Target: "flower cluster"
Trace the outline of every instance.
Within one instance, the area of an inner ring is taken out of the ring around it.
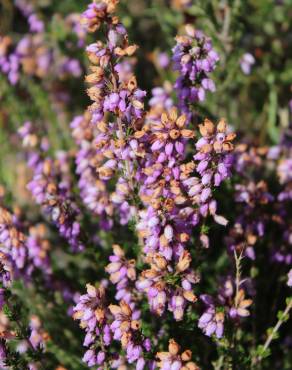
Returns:
[[[70,193],[70,185],[65,182],[59,184],[53,183],[59,169],[54,167],[51,159],[47,158],[38,168],[34,176],[32,181],[28,184],[28,188],[31,192],[37,203],[43,207],[44,213],[48,215],[57,227],[61,235],[66,239],[67,239],[73,251],[78,251],[83,250],[84,246],[81,227],[78,217],[80,213],[78,206],[71,202],[72,197]]]
[[[90,73],[85,80],[93,86],[88,89],[89,96],[94,102],[89,108],[91,116],[91,124],[96,128],[95,137],[96,152],[92,151],[100,181],[104,183],[115,179],[116,187],[109,200],[119,209],[122,224],[126,223],[132,218],[138,220],[137,228],[140,240],[144,243],[145,261],[151,268],[142,272],[137,285],[138,290],[146,293],[153,312],[162,316],[166,307],[173,313],[176,320],[181,320],[188,302],[195,303],[196,297],[192,291],[193,285],[199,281],[198,274],[191,269],[191,256],[184,246],[189,241],[191,227],[199,223],[200,215],[206,217],[209,211],[219,223],[226,224],[225,219],[216,214],[216,202],[211,200],[211,186],[218,186],[228,176],[231,163],[228,154],[234,149],[231,143],[235,135],[226,133],[227,128],[223,120],[215,130],[210,121],[206,121],[201,130],[203,137],[197,144],[198,153],[194,158],[199,164],[185,161],[187,142],[194,138],[195,132],[187,127],[188,117],[184,114],[180,115],[170,99],[160,90],[153,91],[158,97],[151,99],[150,104],[152,108],[145,118],[143,100],[145,93],[138,88],[136,80],[128,61],[135,51],[137,46],[129,44],[126,30],[114,14],[116,2],[110,1],[102,1],[90,5],[87,11],[83,14],[84,22],[92,33],[103,23],[106,29],[106,42],[99,41],[87,47],[88,56],[92,64]],[[205,69],[203,81],[203,87],[212,84],[205,73],[213,71],[217,56],[212,50],[211,43],[200,33],[193,31],[188,27],[188,45],[180,50],[188,50],[193,42],[192,37],[205,48],[199,58]],[[192,176],[195,170],[200,174],[203,183],[198,192],[203,194],[198,198],[188,190],[194,187],[194,181],[201,181]],[[107,268],[111,274],[116,273],[119,278],[123,270],[118,259],[115,264],[110,264]],[[137,204],[134,196],[137,189],[139,196],[143,203],[143,209]],[[185,56],[183,61],[193,70],[189,73],[196,73],[192,60],[187,61]],[[88,178],[83,182],[88,192],[93,181]],[[111,113],[114,118],[107,123],[107,113]],[[122,279],[123,292],[129,281]],[[88,160],[81,160],[85,168]],[[92,196],[89,200],[93,207],[94,203]],[[206,163],[206,168],[202,166],[203,159]],[[115,255],[114,260],[121,257]],[[125,274],[128,267],[124,266]],[[126,295],[129,302],[131,297]]]
[[[215,334],[217,338],[222,338],[223,334],[224,326],[224,313],[220,311],[216,311],[215,305],[210,302],[208,302],[208,307],[199,320],[198,327],[203,330],[203,332],[208,336],[212,336],[210,335]]]
[[[43,271],[45,277],[51,276],[52,268],[51,270],[50,252],[51,246],[49,241],[47,238],[48,231],[44,224],[37,224],[30,227],[28,231],[28,235],[26,240],[26,244],[28,249],[28,258],[33,261],[33,266],[34,266]]]
[[[202,101],[205,100],[205,92],[208,91],[215,92],[215,85],[213,81],[208,75],[214,70],[219,59],[218,55],[212,46],[211,40],[203,34],[203,32],[199,30],[195,30],[194,26],[188,25],[185,28],[186,34],[176,37],[177,44],[173,49],[173,57],[174,69],[179,72],[179,76],[174,85],[178,95],[180,107],[184,113],[189,114],[192,112],[191,105],[198,101]]]
[[[216,300],[212,297],[206,294],[200,296],[201,301],[203,302],[206,308],[199,320],[198,325],[207,336],[215,335],[219,339],[223,337],[224,329],[224,321],[228,319],[237,321],[241,318],[246,317],[250,315],[249,308],[252,304],[252,300],[245,298],[245,288],[240,286],[244,283],[244,281],[234,282],[230,276],[223,280]]]
[[[133,283],[136,279],[136,270],[135,265],[136,261],[133,259],[128,261],[125,257],[125,252],[119,245],[115,244],[113,247],[113,255],[109,257],[110,263],[106,266],[105,271],[110,274],[110,280],[112,284],[116,285],[116,294],[115,299],[119,301],[122,300],[129,304],[133,299],[131,290]]]
[[[231,230],[233,237],[228,241],[229,247],[233,253],[234,249],[240,250],[240,245],[237,245],[238,238],[242,233],[242,229],[246,237],[245,246],[244,246],[246,255],[253,259],[255,258],[254,246],[258,238],[263,236],[268,219],[264,211],[260,208],[266,208],[273,200],[273,196],[268,191],[267,184],[261,180],[259,183],[250,182],[246,185],[236,185],[236,201],[244,204],[243,214],[238,219],[234,230]],[[254,217],[254,212],[259,212],[263,216],[260,218]]]
[[[33,171],[33,179],[29,182],[27,186],[36,202],[41,205],[46,215],[48,215],[57,227],[60,233],[69,243],[73,251],[81,251],[84,247],[83,236],[79,219],[80,211],[78,205],[74,203],[72,189],[69,172],[69,159],[66,153],[60,151],[55,161],[51,157],[44,155],[48,149],[47,141],[39,143],[37,136],[32,131],[32,126],[30,122],[26,122],[19,132],[22,138],[24,146],[29,148],[29,158],[28,162],[30,167]]]
[[[149,339],[145,338],[141,332],[139,318],[141,313],[135,307],[133,303],[129,304],[122,299],[118,305],[107,305],[105,291],[103,286],[96,288],[88,283],[87,288],[87,294],[81,296],[77,304],[74,308],[74,319],[80,320],[80,326],[86,330],[86,334],[83,345],[89,348],[82,359],[90,366],[99,365],[98,369],[103,369],[106,364],[111,364],[115,369],[115,364],[119,364],[118,354],[111,351],[110,345],[113,340],[120,342],[122,347],[126,352],[126,358],[128,363],[136,363],[136,368],[142,370],[146,363],[143,354],[144,351],[149,352],[151,347]]]
[[[51,271],[51,262],[48,254],[50,245],[46,238],[44,226],[40,224],[33,226],[25,233],[24,228],[16,214],[11,213],[6,209],[0,206],[0,244],[1,266],[1,283],[7,287],[12,280],[22,277],[25,281],[30,279],[33,273],[36,269],[42,271],[45,276],[49,276]]]
[[[102,21],[106,27],[106,42],[98,41],[88,46],[86,50],[91,64],[91,72],[85,79],[91,86],[87,91],[89,96],[93,103],[89,108],[91,116],[91,122],[96,128],[94,143],[97,149],[94,158],[98,158],[96,168],[100,185],[115,178],[116,188],[110,196],[111,202],[106,213],[114,211],[109,207],[113,206],[119,211],[120,223],[125,224],[137,214],[134,205],[129,202],[130,193],[134,191],[133,177],[134,165],[132,159],[136,156],[137,142],[129,139],[129,134],[144,116],[144,105],[143,100],[146,93],[138,88],[136,78],[132,71],[132,64],[131,57],[138,47],[129,44],[128,37],[126,30],[113,13],[117,2],[113,1],[102,1],[90,5],[88,10],[84,13],[83,17],[91,32],[99,27]],[[107,122],[108,114],[112,115],[114,119]]]
[[[216,222],[226,224],[226,220],[216,214],[217,204],[212,198],[212,187],[218,187],[222,181],[229,177],[233,158],[230,154],[233,150],[233,146],[232,142],[236,135],[233,133],[227,133],[227,125],[225,120],[220,120],[216,127],[211,121],[206,119],[199,127],[202,137],[197,141],[196,146],[197,152],[193,158],[196,162],[196,171],[199,175],[199,177],[191,177],[185,180],[185,183],[188,188],[188,194],[197,205],[198,203],[201,215],[206,216],[210,212],[213,216]]]
[[[102,163],[103,156],[98,156],[95,142],[94,127],[90,122],[91,120],[91,116],[88,112],[83,116],[77,116],[71,123],[72,134],[78,146],[78,151],[76,155],[76,172],[79,176],[78,187],[79,185],[80,195],[84,203],[88,208],[92,212],[100,217],[100,227],[107,229],[112,225],[111,219],[113,215],[113,206],[110,200],[110,195],[106,187],[106,181],[99,178],[99,177],[96,171],[100,162]]]
[[[112,17],[114,12],[115,12],[117,3],[118,3],[118,0],[103,0],[101,1],[97,1],[90,4],[88,6],[87,10],[83,12],[82,17],[82,22],[88,30],[89,32],[93,32],[99,29],[104,20],[110,18],[108,17]]]
[[[143,145],[140,150],[142,167],[136,176],[141,183],[140,190],[140,197],[147,208],[139,212],[140,220],[137,226],[139,234],[144,240],[145,261],[151,265],[151,269],[143,271],[138,285],[139,289],[146,290],[151,309],[161,316],[167,304],[169,310],[173,312],[176,320],[182,320],[187,301],[195,302],[195,296],[192,291],[192,285],[200,280],[198,275],[189,268],[191,261],[191,256],[185,249],[185,245],[189,241],[191,227],[198,224],[201,217],[205,218],[210,213],[217,223],[226,225],[227,221],[224,217],[217,214],[217,203],[212,197],[212,190],[220,185],[222,181],[229,177],[232,160],[233,141],[235,137],[235,133],[228,133],[225,121],[221,120],[216,127],[211,121],[207,120],[200,127],[201,138],[196,143],[197,152],[194,156],[194,161],[189,162],[185,160],[186,143],[194,137],[194,132],[186,127],[187,119],[185,115],[178,116],[176,108],[171,108],[168,114],[162,113],[160,122],[147,120],[141,131],[136,131],[135,136]],[[208,237],[202,233],[201,238],[202,243],[208,246]]]
[[[192,352],[190,350],[186,350],[181,353],[180,346],[172,338],[169,342],[168,351],[166,352],[158,352],[156,356],[157,356],[158,360],[158,367],[163,370],[173,369],[190,370],[199,370],[199,367],[191,360],[192,356]]]
[[[5,255],[6,259],[10,259],[16,269],[24,269],[27,257],[27,248],[25,242],[25,236],[15,225],[17,221],[10,212],[3,208],[0,208],[0,228],[1,232],[0,237],[1,248],[1,252]]]
[[[42,323],[39,317],[35,315],[32,315],[29,320],[29,328],[30,334],[28,338],[28,340],[24,340],[19,343],[18,346],[18,351],[22,353],[23,353],[31,349],[30,346],[32,346],[35,350],[40,349],[44,350],[46,343],[50,338],[48,333],[43,329],[42,324]],[[31,368],[34,369],[39,367],[35,364],[30,364]]]
[[[40,319],[38,316],[34,315],[30,318],[30,327],[31,333],[29,338],[34,348],[38,348],[38,347],[42,348],[45,346],[45,342],[49,339],[49,336],[47,332],[42,328],[42,324]]]
[[[112,338],[109,324],[107,322],[107,318],[108,310],[106,304],[105,290],[101,285],[98,289],[87,283],[87,294],[81,295],[78,303],[74,308],[74,319],[80,320],[80,326],[86,330],[86,334],[83,345],[87,347],[90,347],[86,352],[82,360],[90,366],[98,365],[100,370],[101,369],[106,360],[106,354],[103,348],[110,345]],[[91,347],[95,342],[98,337],[99,345],[99,351],[97,352],[95,348],[96,344]]]
[[[96,43],[89,45],[86,50],[89,58],[92,64],[91,69],[91,73],[86,77],[86,81],[92,85],[88,90],[88,94],[93,103],[90,108],[92,115],[92,122],[97,123],[103,120],[105,112],[112,112],[119,117],[120,124],[112,124],[111,133],[117,132],[121,135],[122,124],[133,125],[132,119],[141,119],[143,112],[143,100],[145,92],[137,88],[137,84],[135,76],[130,73],[125,73],[125,66],[121,63],[117,63],[117,60],[122,57],[129,57],[133,55],[136,50],[136,45],[129,45],[126,30],[120,23],[114,24],[118,20],[110,18],[109,23],[107,37],[107,45],[99,41]],[[123,136],[118,138],[123,141]]]
[[[16,84],[19,78],[19,68],[20,68],[19,64],[19,59],[16,54],[12,53],[8,54],[8,51],[10,46],[12,42],[11,38],[7,36],[1,36],[0,41],[0,62],[1,72],[6,74],[8,77],[9,82],[13,85]]]
[[[47,41],[47,36],[44,21],[40,19],[31,2],[19,0],[15,4],[26,20],[28,27],[28,31],[25,35],[22,31],[21,37],[17,42],[10,37],[5,35],[0,37],[0,69],[7,77],[11,85],[16,85],[20,80],[21,75],[32,77],[34,76],[44,80],[49,74],[53,77],[61,80],[68,76],[79,77],[82,72],[80,63],[78,59],[65,56],[61,56],[52,49],[51,44],[53,43]],[[63,22],[70,24],[72,16],[67,18]],[[84,33],[80,37],[84,39]]]
[[[161,254],[147,253],[146,262],[150,264],[150,269],[144,270],[141,275],[140,279],[137,283],[137,288],[147,293],[151,311],[160,316],[164,313],[166,304],[168,303],[168,309],[172,312],[175,319],[179,321],[183,319],[184,312],[187,302],[194,303],[197,299],[193,292],[193,285],[199,282],[199,277],[190,269],[191,255],[185,250],[181,255],[177,263],[174,268],[168,262]]]
[[[170,259],[173,254],[172,245],[176,241],[185,243],[188,239],[186,221],[192,222],[193,211],[185,206],[187,201],[180,181],[184,171],[184,165],[181,164],[185,154],[186,141],[194,136],[193,131],[186,128],[186,115],[179,116],[176,109],[172,108],[169,113],[163,113],[159,122],[146,122],[141,131],[135,132],[135,137],[139,139],[140,143],[141,168],[137,172],[136,176],[141,184],[139,194],[146,208],[140,212],[140,220],[137,226],[138,231],[145,240],[145,244],[144,251],[147,252],[159,250],[165,258]],[[182,249],[178,247],[177,254]]]
[[[143,352],[149,352],[151,348],[151,343],[149,339],[144,337],[141,332],[141,324],[139,320],[140,312],[136,310],[133,304],[129,305],[129,304],[122,300],[118,305],[110,305],[109,309],[113,316],[113,321],[111,325],[111,329],[113,332],[113,338],[120,341],[122,345],[126,352],[126,356],[128,363],[136,363],[136,369],[140,370],[144,369],[146,363]]]

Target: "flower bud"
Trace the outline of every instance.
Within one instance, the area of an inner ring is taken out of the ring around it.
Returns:
[[[173,229],[171,225],[167,225],[164,229],[164,235],[167,240],[170,241],[173,239]]]
[[[182,272],[189,268],[192,259],[190,253],[188,251],[184,251],[180,257],[179,260],[178,264],[176,265],[176,269],[178,272]]]
[[[185,126],[187,118],[186,119],[186,115],[181,115],[176,121],[176,123],[177,127],[182,128]]]

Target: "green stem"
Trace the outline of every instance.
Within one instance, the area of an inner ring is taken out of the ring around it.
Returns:
[[[256,365],[260,363],[262,360],[264,356],[265,351],[266,352],[274,338],[275,338],[276,333],[277,333],[282,325],[286,320],[288,314],[292,307],[292,299],[289,299],[289,302],[288,302],[284,312],[283,313],[276,324],[273,328],[266,340],[261,351],[261,354],[256,357],[253,361],[252,365]]]

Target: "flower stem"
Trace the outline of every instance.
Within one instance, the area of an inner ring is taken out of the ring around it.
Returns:
[[[289,313],[292,307],[292,299],[289,299],[289,301],[283,313],[276,324],[273,328],[266,340],[261,351],[261,354],[256,357],[253,361],[253,365],[259,364],[263,358],[265,353],[269,347],[276,334],[282,325],[286,320],[285,319]]]

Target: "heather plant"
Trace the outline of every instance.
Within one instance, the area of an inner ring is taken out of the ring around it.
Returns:
[[[124,0],[64,1],[2,0],[0,4],[0,139],[0,368],[17,370],[158,369],[168,370],[291,369],[292,347],[290,312],[292,308],[292,236],[291,209],[292,189],[291,130],[292,124],[291,1],[256,1]]]

